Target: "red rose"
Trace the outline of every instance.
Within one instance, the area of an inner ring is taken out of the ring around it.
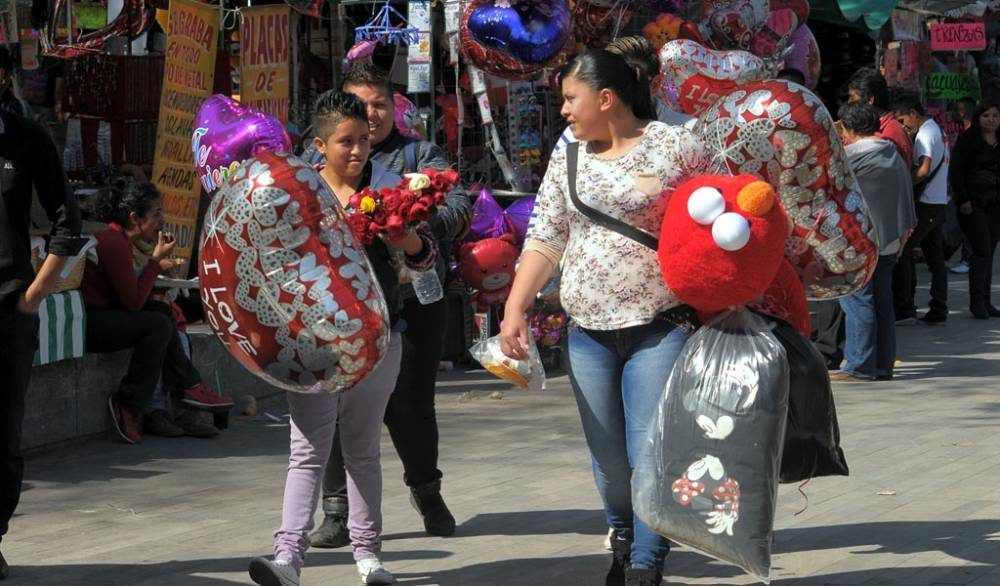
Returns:
[[[443,205],[444,201],[444,194],[440,193],[436,193],[434,196],[434,202],[435,206],[438,206]]]
[[[359,213],[349,214],[347,221],[355,238],[365,244],[369,243],[372,235],[367,231],[368,221],[366,217]]]
[[[416,203],[417,199],[415,194],[411,191],[408,190],[403,192],[402,191],[400,204],[398,209],[408,209]]]
[[[359,208],[361,198],[365,195],[365,191],[361,191],[350,196],[349,203],[350,208],[355,209]]]
[[[384,197],[383,202],[385,210],[390,213],[396,212],[399,208],[402,198],[401,193],[395,190],[390,190]]]
[[[402,238],[406,235],[406,231],[405,224],[402,217],[397,214],[392,214],[387,220],[385,224],[385,229],[388,235],[391,240],[398,240]]]
[[[412,222],[416,222],[425,221],[429,218],[430,214],[428,206],[424,205],[421,203],[416,203],[410,208],[409,220]]]
[[[452,186],[458,183],[460,177],[458,172],[451,169],[447,169],[441,173]]]
[[[379,206],[371,216],[373,223],[383,226],[389,215],[389,213],[385,207]]]
[[[447,191],[449,188],[448,182],[443,175],[437,174],[433,177],[431,177],[431,189],[435,191]]]

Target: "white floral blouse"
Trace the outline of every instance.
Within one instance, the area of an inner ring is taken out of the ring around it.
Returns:
[[[594,223],[576,209],[569,197],[565,148],[551,158],[534,207],[524,249],[538,251],[555,264],[562,263],[561,302],[570,317],[582,328],[598,330],[613,330],[650,323],[659,312],[681,303],[665,286],[656,252],[635,241]],[[650,121],[641,140],[628,153],[614,160],[601,159],[594,155],[585,141],[580,144],[576,185],[581,202],[658,237],[666,204],[674,188],[689,179],[708,172],[710,161],[702,140],[686,129]]]

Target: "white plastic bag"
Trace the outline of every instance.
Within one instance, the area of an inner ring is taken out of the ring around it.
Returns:
[[[632,482],[634,511],[649,527],[666,537],[738,566],[768,584],[769,580],[771,547],[779,478],[782,445],[788,409],[789,368],[785,350],[771,332],[769,322],[743,308],[723,313],[693,334],[678,357],[641,454],[643,466],[636,466]]]
[[[529,337],[529,357],[525,360],[515,360],[504,355],[500,348],[500,335],[483,339],[476,343],[470,350],[471,356],[481,363],[485,369],[500,378],[508,381],[522,389],[540,391],[545,389],[545,373],[534,340]]]

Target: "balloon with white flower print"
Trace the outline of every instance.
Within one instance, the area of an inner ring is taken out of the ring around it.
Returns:
[[[316,170],[291,155],[265,152],[244,162],[210,203],[205,219],[200,245],[199,274],[202,301],[209,324],[231,354],[252,373],[281,388],[299,392],[334,392],[349,389],[368,375],[384,357],[389,335],[387,305],[362,245],[355,240],[340,205]]]

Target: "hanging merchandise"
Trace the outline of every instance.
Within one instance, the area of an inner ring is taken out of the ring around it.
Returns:
[[[889,87],[895,87],[913,91],[922,91],[921,82],[931,71],[931,51],[928,43],[915,41],[900,41],[889,43],[883,59],[884,76]]]
[[[465,243],[460,247],[458,255],[460,275],[465,283],[474,290],[473,299],[478,305],[480,310],[485,310],[493,306],[500,306],[507,300],[514,279],[516,263],[520,255],[520,249],[514,234],[505,234],[497,238],[489,238],[472,243]]]
[[[462,21],[460,35],[462,53],[478,68],[504,79],[527,79],[533,77],[557,56],[569,40],[572,31],[568,0],[472,0],[466,9]]]
[[[326,0],[285,0],[285,3],[293,8],[297,12],[313,18],[318,18],[321,16],[323,6],[326,2]]]
[[[432,42],[430,12],[430,7],[427,2],[419,1],[410,1],[408,5],[408,19],[411,26],[419,31],[419,37],[418,42],[409,44],[407,51],[407,63],[408,93],[432,93],[433,84],[431,50]]]
[[[420,29],[408,25],[406,18],[391,5],[391,0],[385,0],[382,6],[373,19],[366,24],[355,29],[355,43],[368,40],[373,41],[386,45],[409,44],[420,43]],[[394,20],[401,24],[394,24]]]
[[[541,137],[544,130],[542,108],[538,103],[532,82],[511,82],[508,87],[507,122],[510,149],[513,163],[520,184],[533,189],[539,185],[543,172],[541,155],[543,147]]]
[[[486,129],[488,145],[497,161],[505,180],[516,190],[522,191],[522,187],[500,139],[497,129],[492,116],[491,105],[487,91],[488,87],[485,76],[477,67],[469,66],[468,71],[471,82],[472,90],[478,104],[483,125]]]
[[[70,39],[63,39],[64,43],[57,38],[57,31],[67,22],[66,11],[70,10],[71,0],[55,0],[51,16],[43,31],[42,42],[44,54],[65,58],[72,58],[88,53],[100,53],[109,39],[113,37],[127,37],[130,41],[140,36],[151,26],[154,20],[154,7],[144,0],[126,0],[123,9],[112,22],[96,31],[77,36],[73,34]],[[205,30],[197,31],[201,34],[214,34],[215,27]]]
[[[578,1],[573,8],[573,30],[574,38],[579,42],[589,47],[596,48],[602,48],[609,43],[611,39],[617,37],[619,32],[631,22],[633,13],[628,2],[617,2],[609,6],[602,5],[591,2]]]

